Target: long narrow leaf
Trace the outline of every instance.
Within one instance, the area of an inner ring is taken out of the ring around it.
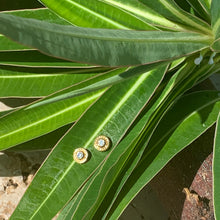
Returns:
[[[169,94],[171,101],[176,95],[180,95],[180,91],[184,92],[184,88],[185,89],[189,88],[194,85],[191,83],[196,83],[197,80],[193,80],[190,76],[191,75],[194,74],[198,77],[204,74],[208,77],[210,69],[206,69],[206,68],[203,69],[203,73],[199,71],[200,74],[197,73],[196,69],[189,69],[185,67],[184,69],[177,74],[177,76],[172,77],[172,79],[167,86],[159,99],[156,103],[156,107],[159,103],[161,103],[160,99],[164,100],[163,99],[164,96],[168,95],[169,92],[172,91],[170,95]],[[131,163],[125,171],[125,174],[119,174],[123,176],[122,180],[119,182],[114,183],[117,189],[114,193],[114,198],[111,203],[107,205],[105,200],[104,204],[104,207],[100,206],[98,211],[97,216],[104,215],[105,219],[107,215],[109,211],[109,210],[114,202],[114,200],[120,192],[131,173],[136,166],[137,161],[139,156],[139,159],[141,155],[144,148],[148,141],[149,137],[152,134],[148,132],[151,130],[146,130],[147,132],[142,140],[143,140],[143,144],[141,141],[139,144],[136,151],[133,151],[133,155],[137,155],[134,158],[130,159],[130,163]],[[189,80],[187,83],[182,80],[180,80],[177,78],[183,79],[182,75],[183,76],[187,77],[187,71],[189,72]],[[165,112],[167,109],[165,102],[165,106],[159,111]],[[145,117],[148,117],[149,112],[148,110],[147,115],[144,116],[144,121],[146,121]],[[150,123],[149,127],[153,128],[156,126],[151,124]],[[158,140],[158,136],[161,134],[158,134],[154,136],[156,136],[156,140]],[[158,116],[157,116],[159,112],[155,114],[158,121]],[[112,196],[112,193],[111,195],[107,195],[107,198]],[[137,134],[140,131],[136,131]],[[175,89],[175,87],[177,88],[179,89]],[[105,210],[105,214],[103,213]],[[125,145],[129,145],[129,142],[128,144]],[[115,191],[115,189],[112,190]],[[190,73],[192,70],[191,74]]]
[[[187,30],[187,28],[195,31],[204,33],[205,34],[212,34],[212,32],[210,26],[205,22],[187,12],[186,12],[177,5],[174,0],[157,0],[153,1],[149,0],[139,0],[142,2],[147,6],[151,8],[168,19],[179,24],[182,24]]]
[[[12,11],[0,12],[0,14],[10,14],[15,15],[26,18],[35,18],[33,19],[43,20],[48,22],[60,24],[64,25],[68,24],[65,20],[56,15],[48,9],[44,8],[40,9],[34,9],[18,10]],[[29,48],[24,46],[7,39],[5,36],[1,35],[0,36],[0,50],[14,50],[27,49]]]
[[[156,106],[160,106],[160,102],[163,103],[162,108],[161,107],[156,111],[156,115],[151,116],[149,110],[144,117],[142,121],[139,122],[134,131],[132,130],[130,134],[120,143],[117,149],[121,149],[121,153],[115,150],[119,160],[115,161],[115,156],[113,152],[108,158],[104,165],[98,172],[96,177],[91,177],[94,179],[85,185],[85,190],[81,191],[77,197],[69,212],[72,216],[72,218],[81,219],[92,219],[94,215],[98,208],[103,209],[99,207],[109,189],[119,174],[121,175],[120,171],[125,163],[132,152],[137,156],[132,159],[132,166],[128,167],[130,169],[125,171],[127,177],[132,170],[133,170],[141,156],[143,152],[144,148],[150,137],[153,129],[154,129],[158,122],[158,119],[167,109],[172,100],[187,88],[190,88],[191,84],[194,81],[192,77],[189,78],[193,81],[187,83],[183,83],[183,80],[180,81],[177,76],[186,76],[186,71],[194,71],[191,66],[192,64],[189,63],[188,68],[183,68],[183,71],[179,71],[179,75],[177,74],[168,85],[168,86],[162,94],[161,96],[162,101],[158,100],[157,99]],[[136,135],[140,133],[143,128],[145,126],[146,131],[143,130],[144,137],[141,136],[137,139]],[[149,116],[153,118],[148,127],[147,122]],[[171,90],[171,94],[169,99],[167,99],[166,94]],[[181,89],[176,90],[179,81],[180,83]],[[85,213],[83,209],[89,210]],[[138,139],[141,139],[142,141],[137,142]],[[91,198],[91,194],[93,194],[94,198]],[[100,218],[100,215],[95,217]],[[162,99],[166,96],[165,100]],[[152,108],[154,108],[155,104]],[[88,185],[88,189],[86,188]]]
[[[172,111],[167,113],[168,117],[164,117],[165,119],[172,118],[172,123],[167,123],[167,119],[158,126],[158,131],[161,135],[165,129],[164,135],[158,139],[157,132],[151,139],[155,141],[150,142],[142,159],[124,186],[107,218],[110,219],[116,219],[134,197],[156,174],[158,172],[179,152],[183,149],[215,123],[220,108],[220,104],[218,92],[203,92],[191,95],[178,102],[177,107],[172,109]],[[173,116],[178,109],[182,113],[173,120]],[[185,105],[190,100],[191,105]],[[188,107],[185,112],[185,106]],[[203,99],[200,99],[202,95]],[[196,100],[195,97],[199,97]]]
[[[77,83],[70,87],[72,93],[71,97],[66,97],[63,99],[59,99],[59,102],[50,102],[45,105],[44,101],[51,98],[52,96],[55,100],[57,95],[59,97],[64,91],[64,95],[65,93],[66,89],[57,92],[40,100],[31,104],[0,119],[0,123],[3,124],[0,130],[0,138],[2,145],[2,150],[15,145],[22,143],[31,139],[52,131],[64,125],[72,122],[78,119],[78,118],[89,105],[99,97],[106,89],[106,87],[111,85],[112,77],[119,75],[124,72],[125,68],[120,68],[99,75],[95,77],[91,77],[90,79]],[[108,85],[96,87],[96,83],[100,83],[104,80],[108,81]],[[119,77],[121,82],[123,80]]]
[[[78,73],[74,73],[74,70],[56,69],[58,70],[42,69],[25,68],[20,68],[0,66],[0,97],[43,97],[55,92],[90,78],[97,74],[93,73],[84,73],[80,74]]]
[[[199,0],[187,0],[192,7],[203,19],[209,23],[210,23],[211,20],[210,15],[210,9],[209,11],[203,1]]]
[[[215,135],[214,143],[214,147],[213,152],[214,152],[213,159],[213,189],[214,211],[216,220],[220,219],[220,192],[219,188],[220,180],[220,143],[220,113],[217,120]]]
[[[150,8],[138,1],[134,0],[126,0],[128,1],[120,0],[103,0],[103,1],[116,7],[126,11],[131,14],[132,14],[137,17],[143,21],[152,25],[155,27],[160,29],[160,28],[164,29],[173,30],[179,31],[184,30],[182,27],[177,24],[170,21],[159,14],[154,10]]]
[[[57,25],[30,19],[21,18],[10,15],[2,14],[0,17],[0,32],[18,42],[37,48],[43,52],[51,55],[68,59],[87,63],[91,63],[109,66],[128,65],[134,65],[154,62],[164,60],[174,59],[194,52],[209,47],[212,41],[211,37],[194,33],[186,33],[147,31],[116,30],[104,29],[92,29]]]
[[[83,27],[100,28],[128,29],[151,30],[155,30],[155,28],[139,19],[135,16],[126,12],[126,11],[116,7],[103,1],[98,0],[94,2],[92,1],[74,0],[68,1],[70,0],[60,0],[59,2],[54,0],[41,0],[44,4],[65,19],[75,25]]]
[[[19,51],[0,51],[0,65],[5,65],[23,67],[38,67],[43,68],[41,67],[61,68],[71,68],[75,69],[80,68],[90,68],[94,67],[87,64],[70,62],[70,61],[63,60],[49,56],[43,54],[35,50],[21,50]]]
[[[211,22],[213,31],[215,35],[215,39],[216,39],[220,38],[220,4],[219,0],[212,0],[211,7]]]
[[[161,66],[167,64],[167,62],[162,62],[158,64],[156,64],[144,65],[132,68],[121,68],[111,71],[107,72],[107,74],[101,74],[95,78],[87,81],[76,86],[71,87],[63,90],[53,95],[49,96],[41,101],[36,103],[29,107],[31,108],[51,103],[70,98],[75,97],[73,96],[84,94],[89,92],[98,90],[106,87],[112,85],[116,84],[129,79],[133,77],[137,76],[145,72],[151,71],[153,69]]]
[[[72,123],[77,120],[86,109],[93,102],[99,97],[101,96],[104,91],[103,89],[93,93],[87,94],[67,100],[62,101],[58,103],[53,103],[49,105],[46,105],[43,107],[31,109],[26,109],[27,107],[21,109],[11,113],[1,118],[0,119],[0,126],[1,124],[0,133],[0,138],[1,144],[0,149],[3,150],[16,145],[40,136],[47,133],[52,131],[66,124]]]
[[[56,144],[65,134],[72,125],[72,123],[69,124],[64,126],[53,131],[49,133],[34,139],[18,145],[14,147],[7,149],[7,151],[12,152],[17,152],[22,151],[20,152],[29,151],[36,151],[47,150],[51,150]]]
[[[153,71],[148,72],[138,77],[121,84],[116,85],[109,89],[81,118],[59,143],[36,176],[29,189],[10,219],[15,219],[20,216],[24,216],[29,219],[51,219],[83,184],[102,162],[106,158],[110,152],[100,152],[93,148],[94,139],[99,135],[105,135],[111,139],[111,148],[114,149],[136,116],[150,98],[164,74],[166,66]],[[89,151],[91,155],[90,161],[82,165],[77,164],[72,157],[74,149],[79,147],[83,147]],[[54,204],[50,203],[60,194],[60,190],[62,190],[62,197]],[[28,210],[23,210],[27,203],[32,204]],[[44,184],[44,189],[39,191],[39,184]],[[33,197],[32,193],[37,191],[39,192]],[[56,164],[53,163],[55,158]],[[42,178],[44,179],[42,183]]]

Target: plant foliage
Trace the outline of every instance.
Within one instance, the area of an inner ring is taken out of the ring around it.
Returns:
[[[181,2],[173,0],[95,0],[91,1],[77,0],[40,0],[46,8],[2,11],[0,15],[0,97],[37,98],[31,103],[0,114],[0,150],[35,150],[54,147],[37,173],[10,219],[36,219],[49,220],[59,213],[58,219],[118,219],[122,212],[141,189],[176,155],[217,122],[214,149],[215,153],[213,170],[214,176],[215,219],[219,218],[219,166],[220,144],[219,125],[220,97],[218,91],[200,91],[194,92],[190,89],[213,74],[220,72],[220,1],[186,0]],[[94,141],[99,135],[104,135],[110,139],[110,148],[106,151],[99,151],[94,148]],[[89,153],[88,162],[81,164],[77,163],[73,158],[73,151],[78,148],[85,148]]]

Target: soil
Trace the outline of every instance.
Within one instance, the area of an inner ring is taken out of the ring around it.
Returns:
[[[35,173],[46,156],[48,152],[36,152],[16,153],[9,152],[5,153],[1,153],[0,156],[0,220],[7,220],[10,216],[14,210],[25,191],[32,180]]]
[[[157,194],[166,211],[169,213],[169,220],[214,220],[212,187],[212,153],[214,130],[214,126],[193,143],[171,160],[163,170],[152,180],[150,184]]]

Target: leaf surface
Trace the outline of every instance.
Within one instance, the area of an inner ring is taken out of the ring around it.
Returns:
[[[215,37],[215,39],[219,39],[220,37],[220,1],[218,0],[212,0],[211,7],[211,19],[212,29],[214,33]]]
[[[199,92],[185,96],[164,116],[158,127],[155,131],[145,151],[144,155],[133,172],[129,177],[112,208],[108,216],[109,219],[117,219],[125,208],[134,197],[173,157],[183,149],[215,123],[220,107],[220,99],[217,91],[208,92]],[[162,137],[158,139],[158,133]],[[175,113],[178,112],[178,115]]]
[[[0,51],[0,65],[6,65],[22,67],[36,67],[40,68],[44,67],[59,68],[71,68],[75,69],[84,68],[90,68],[94,67],[87,64],[80,63],[76,63],[68,61],[63,60],[49,56],[43,54],[35,50],[23,50],[19,51]]]
[[[107,201],[112,201],[104,198],[112,198],[114,203],[113,195],[108,192],[112,186],[113,191],[119,187],[119,188],[116,194],[120,192],[120,187],[123,187],[123,183],[126,181],[133,170],[136,166],[149,140],[154,129],[159,121],[161,116],[166,112],[173,100],[192,86],[196,81],[194,77],[198,77],[198,70],[192,62],[187,61],[188,64],[174,75],[171,79],[159,98],[157,100],[138,123],[122,141],[115,150],[117,152],[112,152],[101,168],[99,170],[96,175],[94,174],[77,196],[73,202],[71,201],[67,209],[64,208],[66,219],[93,219],[100,218],[105,210]],[[121,186],[114,182],[123,175],[126,176],[121,182]],[[130,163],[129,169],[125,169],[123,174],[119,171],[124,170],[123,166],[128,165],[125,163]],[[207,69],[205,68],[202,73],[207,75]],[[93,216],[97,211],[103,213]],[[130,159],[127,158],[131,156],[131,151],[134,156]],[[99,204],[104,203],[104,208]],[[106,215],[102,218],[106,219]],[[119,155],[116,158],[115,154]],[[192,72],[194,76],[192,78]],[[82,210],[87,210],[86,212]],[[114,159],[117,158],[117,161]]]
[[[93,105],[88,110],[65,136],[59,143],[53,151],[50,156],[36,176],[28,190],[11,218],[14,219],[24,216],[29,219],[51,219],[63,206],[91,175],[96,169],[115,147],[137,115],[146,103],[151,97],[158,84],[161,80],[166,70],[166,65],[156,70],[150,71],[132,79],[112,87]],[[111,139],[111,147],[110,151],[100,152],[94,149],[93,144],[95,138],[100,135],[105,135]],[[91,156],[87,163],[80,165],[73,161],[72,156],[74,149],[79,147],[83,147],[89,151]],[[60,190],[62,190],[62,196],[55,204],[51,202],[60,195]],[[44,189],[39,191],[39,184],[44,184]],[[27,203],[32,205],[26,210]],[[80,176],[78,172],[80,169]],[[35,196],[33,198],[33,192]]]
[[[128,12],[128,13],[132,14],[136,17],[137,17],[143,21],[154,26],[155,27],[160,29],[160,28],[164,29],[180,31],[180,30],[184,30],[182,27],[177,24],[170,21],[156,12],[156,11],[150,8],[138,1],[134,0],[126,0],[128,1],[120,0],[102,0],[105,2],[123,10]]]
[[[41,8],[43,9],[28,9],[22,10],[8,11],[0,12],[0,14],[10,14],[26,18],[32,18],[40,20],[43,20],[48,22],[60,24],[64,25],[68,24],[65,20],[54,14],[53,12],[46,8]],[[28,47],[26,47],[17,43],[14,42],[2,35],[0,35],[0,50],[19,50],[28,49]]]
[[[74,70],[60,69],[44,69],[22,68],[0,66],[0,97],[43,97],[55,92],[90,78],[97,74],[94,73],[74,73]]]
[[[0,132],[0,138],[1,144],[0,149],[3,150],[16,145],[40,136],[56,129],[63,126],[63,125],[71,123],[78,119],[80,116],[88,107],[93,102],[104,92],[104,88],[102,90],[70,99],[62,101],[58,103],[53,103],[49,105],[42,106],[38,108],[27,109],[27,107],[22,108],[10,113],[5,116],[0,118],[0,123],[1,127]]]
[[[219,164],[220,160],[220,113],[217,120],[215,135],[213,153],[213,194],[214,206],[215,220],[220,219],[220,192],[219,188],[220,180],[220,168]]]
[[[155,28],[139,19],[139,18],[126,11],[114,6],[114,5],[110,4],[106,1],[102,1],[98,0],[94,3],[93,1],[73,0],[60,0],[59,2],[54,0],[41,0],[45,5],[65,19],[75,25],[83,27],[98,28],[128,29],[150,30],[154,30]]]
[[[49,133],[34,139],[18,145],[14,147],[7,149],[7,151],[12,152],[17,152],[22,151],[20,152],[28,151],[32,151],[47,150],[51,150],[56,144],[65,134],[72,125],[72,123],[68,124],[55,130]]]
[[[194,33],[185,33],[149,31],[116,30],[104,29],[92,29],[57,25],[30,19],[21,18],[10,15],[0,14],[1,27],[0,32],[17,41],[38,49],[45,53],[71,60],[108,66],[129,65],[134,65],[147,63],[176,58],[208,47],[212,40],[207,36]]]
[[[210,10],[209,10],[204,2],[205,1],[197,0],[187,0],[192,7],[201,17],[202,18],[208,23],[210,23]]]
[[[184,26],[184,28],[188,29],[189,30],[212,35],[212,31],[211,30],[210,25],[205,22],[197,17],[196,17],[180,8],[174,0],[157,0],[153,1],[149,0],[139,0],[147,6],[154,10],[169,20],[170,20]]]

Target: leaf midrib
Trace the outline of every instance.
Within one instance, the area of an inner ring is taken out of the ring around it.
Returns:
[[[62,110],[57,112],[54,114],[37,121],[38,122],[31,123],[30,125],[24,126],[19,129],[17,129],[4,135],[1,135],[0,138],[1,139],[11,135],[19,132],[28,128],[30,128],[39,124],[48,120],[49,119],[53,118],[68,111],[81,105],[89,101],[99,97],[103,91],[100,91],[102,92],[97,93],[92,96],[90,96],[90,97],[79,102],[67,108],[63,109]]]
[[[106,17],[101,14],[91,10],[90,9],[85,7],[85,6],[79,4],[73,1],[70,1],[68,0],[69,3],[74,5],[91,14],[109,23],[119,28],[125,29],[129,29],[129,28],[117,22],[116,22],[113,20]]]
[[[125,30],[98,29],[88,28],[68,26],[64,26],[50,23],[50,29],[39,25],[43,23],[47,24],[46,22],[42,22],[34,19],[27,19],[18,18],[15,23],[13,19],[13,23],[19,31],[26,32],[26,34],[29,34],[29,31],[25,31],[23,27],[17,26],[17,24],[20,25],[19,20],[25,21],[25,26],[31,28],[49,32],[53,34],[65,35],[76,38],[82,39],[82,38],[86,39],[97,40],[109,41],[126,42],[147,42],[145,43],[153,42],[151,43],[158,42],[180,42],[180,43],[188,41],[193,42],[203,43],[203,41],[207,43],[212,43],[212,36],[195,33],[190,33],[195,36],[191,36],[189,41],[189,33],[183,32],[179,32],[157,31],[147,31]],[[124,37],[123,38],[117,35],[117,33],[131,33],[135,36]],[[72,28],[72,30],[76,29],[80,30],[84,30],[85,33],[74,33],[69,30],[65,30]],[[7,25],[11,19],[12,15],[7,15],[6,22]],[[168,38],[161,37],[159,39],[157,35],[165,35],[166,33],[171,36],[164,36]],[[87,29],[94,32],[92,35],[85,32]],[[36,23],[36,25],[32,23],[27,23],[27,20],[31,21],[32,20]],[[102,30],[102,34],[101,36],[96,33]],[[113,32],[114,36],[109,37],[109,34],[112,34]],[[171,37],[177,35],[175,39]],[[136,36],[137,32],[140,36]],[[61,30],[58,29],[62,26]],[[51,42],[49,39],[47,42]],[[184,35],[183,37],[180,35]],[[40,39],[40,37],[37,38]],[[139,37],[144,37],[142,38]]]
[[[115,113],[126,101],[137,88],[143,83],[144,79],[148,77],[151,73],[153,71],[149,71],[146,75],[144,74],[141,76],[139,78],[129,91],[129,92],[125,94],[125,95],[121,100],[117,106],[110,112],[101,125],[95,130],[93,134],[87,142],[85,143],[84,148],[87,149],[89,145],[94,139],[97,135],[100,132],[110,119]],[[63,174],[62,176],[44,200],[33,214],[30,219],[30,220],[34,218],[34,217],[50,197],[52,193],[53,193],[60,183],[68,173],[76,162],[74,161],[73,161],[66,170]]]
[[[209,106],[210,105],[211,105],[218,102],[220,99],[220,97],[217,98],[211,101],[197,109],[192,112],[186,116],[185,117],[180,123],[175,123],[171,129],[163,135],[160,138],[153,146],[149,152],[144,156],[143,161],[153,150],[154,149],[171,133],[177,126],[184,122],[191,117],[197,113],[201,110]]]
[[[190,19],[182,13],[181,13],[165,0],[159,0],[164,7],[169,11],[175,16],[176,16],[182,20],[185,21],[192,26],[197,27],[199,31],[200,30],[203,30],[205,34],[206,32],[211,33],[211,30],[210,30],[195,22],[191,19]]]

